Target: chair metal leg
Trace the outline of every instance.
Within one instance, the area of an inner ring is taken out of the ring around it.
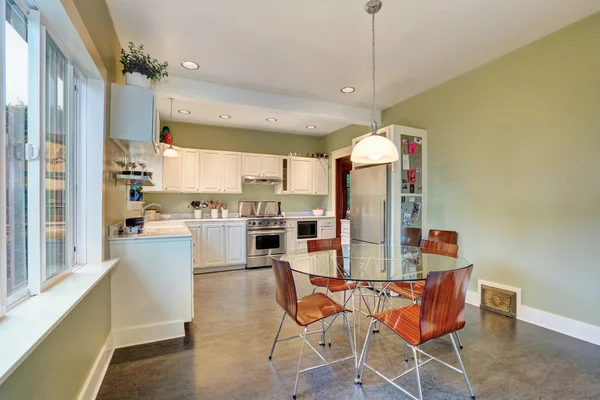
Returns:
[[[374,325],[376,321],[373,317],[371,321],[368,331],[368,332],[363,348],[361,359],[361,370],[359,375],[358,376],[358,382],[356,383],[362,384],[363,377],[364,373],[364,370],[368,354],[369,347],[371,338],[373,333],[373,325]]]
[[[328,327],[329,333],[328,346],[331,347],[332,341],[332,332],[333,328],[332,323],[333,325],[334,318],[330,317],[329,320],[329,329]]]
[[[452,334],[449,334],[455,352],[457,356],[463,375],[469,390],[470,394],[472,398],[475,398],[471,385],[466,372],[460,355],[455,342]]]
[[[269,361],[270,359],[271,361],[274,350],[276,344],[281,331],[284,320],[285,320],[286,312],[284,312],[275,338],[269,355]]]
[[[463,349],[463,345],[461,340],[457,331],[455,333],[454,331],[455,338],[456,336],[456,341],[457,341],[460,348],[461,349]]]
[[[417,379],[418,384],[419,400],[423,400],[421,383],[419,369],[419,360],[417,355],[417,351],[415,346],[411,346],[413,351],[413,355],[415,364],[415,368]]]
[[[293,399],[296,399],[298,384],[299,378],[299,374],[301,369],[304,350],[307,337],[307,333],[308,327],[307,325],[304,329],[303,337],[303,341],[302,345],[298,364],[296,377],[294,391],[293,395]]]
[[[405,343],[405,361],[408,362],[408,343]]]
[[[344,317],[344,320],[346,325],[349,338],[350,345],[353,357],[354,357],[355,361],[354,363],[355,367],[355,376],[357,376],[357,369],[358,371],[356,360],[356,356],[355,349],[352,337],[352,333],[351,331],[348,317],[346,313],[343,313]]]
[[[325,346],[325,328],[324,321],[322,318],[321,323],[321,340],[319,341],[319,345],[321,346]]]

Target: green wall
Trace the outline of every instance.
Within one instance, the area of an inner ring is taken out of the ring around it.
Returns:
[[[170,125],[176,145],[186,148],[198,148],[210,150],[221,150],[256,153],[287,155],[291,152],[302,153],[314,153],[323,151],[322,138],[313,136],[288,134],[275,132],[181,123],[174,123]],[[282,201],[282,211],[307,211],[323,205],[326,196],[275,195],[273,186],[251,185],[243,185],[243,194],[228,195],[216,194],[156,193],[144,193],[144,199],[146,203],[156,202],[163,206],[163,212],[180,213],[189,213],[193,211],[187,206],[194,200],[210,200],[219,201],[232,205],[231,211],[236,213],[239,200],[265,200]]]
[[[522,288],[524,305],[600,326],[600,314],[597,309],[600,299],[600,249],[597,232],[600,225],[600,123],[600,18],[599,13],[384,111],[382,125],[397,124],[426,129],[428,133],[429,227],[458,230],[461,254],[475,264],[470,290],[475,290],[478,278]],[[350,138],[358,135],[354,127],[349,127],[329,135],[324,141],[331,144],[327,151],[350,145]]]
[[[108,276],[102,280],[23,362],[0,387],[0,399],[13,400],[69,400],[77,398],[111,329],[111,312],[110,301],[106,301],[106,293],[110,293],[110,277]]]

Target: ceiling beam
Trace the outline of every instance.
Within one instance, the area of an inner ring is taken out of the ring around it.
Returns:
[[[354,124],[370,126],[372,117],[372,109],[356,107],[298,97],[263,92],[178,77],[170,77],[165,81],[157,84],[156,93],[167,95],[173,98],[240,105],[293,114],[311,115],[334,120],[343,121],[349,124]],[[377,110],[376,114],[377,122],[381,122],[381,111]]]

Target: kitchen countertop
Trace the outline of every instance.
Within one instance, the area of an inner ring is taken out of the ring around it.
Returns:
[[[179,221],[160,221],[156,224],[150,223],[146,224],[143,233],[139,234],[125,235],[116,235],[109,238],[109,241],[133,241],[143,239],[153,239],[176,238],[191,238],[192,234],[185,224]],[[164,224],[160,222],[169,222],[169,224]]]
[[[208,217],[206,218],[197,219],[193,218],[176,218],[168,220],[164,220],[148,221],[146,226],[150,226],[155,225],[155,226],[175,224],[179,222],[188,223],[205,223],[232,222],[245,221],[249,218],[236,217],[226,218],[221,218],[213,219]],[[335,216],[330,216],[326,215],[322,216],[304,215],[292,215],[283,217],[283,218],[288,219],[312,219],[310,220],[319,219],[328,219],[335,218]]]

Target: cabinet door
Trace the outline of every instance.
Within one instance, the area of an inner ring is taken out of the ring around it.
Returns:
[[[332,227],[324,227],[320,228],[319,238],[322,239],[334,238],[335,236],[335,229]]]
[[[241,155],[240,153],[225,152],[223,155],[223,160],[222,165],[223,175],[222,183],[220,191],[230,193],[242,193]]]
[[[160,192],[164,190],[163,181],[163,158],[162,153],[164,150],[162,144],[159,148],[159,156],[149,156],[147,166],[153,173],[152,179],[155,185],[156,186],[143,186],[143,193],[152,192]]]
[[[263,155],[262,158],[263,172],[262,170],[264,176],[273,177],[281,177],[280,162],[280,157],[273,155]]]
[[[296,229],[287,229],[286,232],[286,252],[295,251],[296,249],[297,238],[295,237],[297,236]]]
[[[202,244],[201,248],[202,266],[204,268],[216,267],[225,265],[225,247],[224,224],[202,224]]]
[[[318,195],[328,195],[328,159],[313,159],[313,194]]]
[[[200,163],[200,157],[201,153],[199,151],[191,149],[184,149],[181,151],[182,157],[182,192],[199,192],[198,182],[199,182],[198,176],[200,169],[199,167]]]
[[[313,160],[309,158],[292,158],[291,161],[292,174],[291,179],[291,194],[311,194],[313,191],[313,183],[312,185],[313,176],[312,172]]]
[[[163,157],[163,183],[164,191],[173,192],[182,192],[182,183],[181,164],[182,160],[181,153],[182,153],[180,149],[176,149],[180,155],[177,157]]]
[[[222,165],[222,160],[221,153],[217,151],[202,151],[201,158],[200,181],[200,188],[202,192],[216,193],[221,191],[221,177],[223,176]]]
[[[244,176],[248,175],[257,176],[261,176],[262,172],[262,156],[257,154],[243,154],[242,159],[242,173]]]
[[[226,224],[225,231],[226,229],[226,260],[225,258],[226,265],[246,265],[246,242],[247,244],[246,228],[245,224]]]
[[[192,235],[192,263],[194,268],[201,267],[201,256],[202,230],[200,226],[191,226],[193,227],[187,226]]]

